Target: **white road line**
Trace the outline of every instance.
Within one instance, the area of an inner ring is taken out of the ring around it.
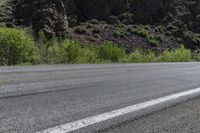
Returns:
[[[200,93],[200,88],[196,88],[191,90],[178,93],[170,95],[156,99],[148,101],[130,106],[116,110],[109,112],[108,112],[94,116],[93,116],[83,119],[73,122],[65,124],[51,128],[42,131],[36,133],[66,133],[80,129],[88,126],[91,125],[104,121],[114,118],[137,111],[150,107],[167,102],[174,100],[178,100],[180,98],[187,96],[193,95],[195,94]]]

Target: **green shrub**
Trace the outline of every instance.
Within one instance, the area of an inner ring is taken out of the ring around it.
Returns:
[[[49,40],[47,39],[46,38],[43,33],[39,33],[39,44],[37,46],[39,50],[40,60],[39,58],[39,63],[42,64],[51,64],[60,63],[58,59],[59,58],[60,50],[60,46],[58,41],[57,38],[53,38]]]
[[[147,42],[152,45],[155,46],[159,43],[159,42],[155,36],[150,31],[150,27],[149,26],[137,25],[133,30],[132,28],[132,32],[136,34],[145,38],[146,40],[147,38]]]
[[[164,51],[160,56],[156,56],[154,52],[150,51],[140,50],[142,49],[137,49],[132,53],[128,56],[128,62],[132,63],[136,63],[151,62],[187,62],[192,60],[192,55],[190,50],[186,49],[182,46],[181,48],[176,49],[172,51],[167,51],[169,50]]]
[[[190,50],[189,49],[185,49],[183,46],[180,48],[176,49],[172,51],[167,51],[169,50],[164,51],[161,56],[161,61],[164,62],[187,62],[192,60],[192,54]]]
[[[146,62],[157,62],[158,59],[157,58],[154,52],[150,51],[149,51],[147,55],[145,57]]]
[[[80,57],[81,49],[80,45],[77,41],[73,40],[66,40],[62,41],[60,45],[61,45],[60,48],[60,55],[61,63],[68,63],[72,64],[77,63],[77,62]]]
[[[38,58],[37,54],[37,50],[35,46],[34,45],[33,39],[29,36],[22,30],[9,28],[0,28],[0,65],[14,65],[24,63],[36,63]]]
[[[34,45],[33,39],[27,35],[24,31],[15,29],[5,28],[0,28],[0,65],[33,64],[39,63],[46,64],[72,64],[79,63],[77,64],[90,63],[110,63],[114,62],[131,63],[154,62],[186,62],[192,60],[192,55],[190,50],[186,49],[182,46],[181,48],[175,49],[171,51],[167,50],[158,56],[155,55],[155,53],[149,50],[139,49],[133,50],[135,51],[129,54],[126,54],[124,49],[118,46],[111,42],[106,42],[100,46],[95,46],[89,45],[82,47],[80,45],[77,41],[68,39],[64,40],[58,40],[57,38],[53,38],[50,40],[46,39],[44,35],[40,34],[40,38],[37,45]],[[197,53],[193,55],[194,60],[200,61],[200,54]],[[154,36],[148,35],[150,40],[155,41]],[[145,30],[149,28],[147,26]]]
[[[80,54],[80,58],[79,58],[77,63],[82,64],[90,63],[93,64],[97,62],[98,62],[97,59],[97,52],[95,48],[96,47],[89,46],[85,46],[85,47],[81,49]]]
[[[148,35],[150,36],[147,36],[147,39],[148,43],[154,46],[157,46],[158,42],[156,38],[152,35]]]
[[[98,54],[98,58],[101,60],[108,60],[114,62],[118,62],[123,58],[125,57],[125,50],[122,48],[118,47],[111,42],[107,42],[105,43],[101,46],[99,48]]]
[[[129,55],[128,60],[130,63],[135,63],[144,62],[144,56],[139,50],[135,50],[134,52]]]
[[[46,39],[44,38],[41,39],[41,44],[38,46],[40,50],[40,63],[56,64],[60,64],[60,63],[64,64],[67,63],[72,64],[77,63],[80,57],[81,49],[80,45],[77,41],[73,40],[66,39],[64,40],[59,40],[55,38],[50,39],[52,40],[46,41]]]
[[[49,64],[57,64],[61,63],[60,57],[61,51],[58,43],[55,42],[55,43],[47,48],[47,53],[45,54],[48,54],[44,57],[46,57],[46,62]]]
[[[155,62],[157,60],[154,52],[150,51],[145,51],[140,49],[136,49],[135,51],[128,56],[128,62],[132,63],[136,63],[151,62]]]

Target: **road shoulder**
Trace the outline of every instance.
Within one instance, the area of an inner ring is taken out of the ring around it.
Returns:
[[[200,119],[200,98],[196,98],[196,99],[191,100],[169,108],[165,110],[160,111],[144,117],[143,118],[119,125],[120,126],[104,131],[107,133],[162,133],[160,132],[169,133],[189,133],[187,132],[194,133],[199,133],[200,131],[200,125],[199,127]]]

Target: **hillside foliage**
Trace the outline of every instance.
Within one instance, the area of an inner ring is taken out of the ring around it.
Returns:
[[[197,61],[199,59],[200,47],[200,0],[116,0],[35,0],[0,0],[0,27],[7,27],[21,29],[26,29],[26,32],[32,36],[31,40],[33,40],[39,53],[35,62],[50,63],[69,63],[106,62],[117,62],[121,61],[126,62],[139,62],[158,61],[172,61],[172,57],[175,61],[189,60],[194,57]],[[184,53],[187,58],[179,58],[174,59],[174,56],[182,55]],[[43,35],[43,41],[41,41],[41,32]],[[12,64],[17,64],[21,61],[18,61]],[[11,64],[9,63],[1,63],[4,64]]]

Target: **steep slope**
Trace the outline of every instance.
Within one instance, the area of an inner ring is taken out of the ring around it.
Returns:
[[[10,4],[11,0],[1,0],[0,3],[0,24],[4,22],[9,21],[8,19],[10,19],[12,15],[12,8],[13,8]]]
[[[73,21],[81,22],[89,20],[94,19],[105,21],[109,23],[115,23],[119,21],[130,24],[136,23],[149,24],[153,24],[160,21],[164,17],[165,17],[167,13],[170,9],[171,0],[113,0],[108,0],[110,1],[104,0],[41,0],[43,1],[35,0],[28,0],[22,1],[16,0],[19,1],[14,12],[15,19],[22,19],[24,24],[30,24],[37,25],[32,28],[37,28],[38,24],[39,25],[45,25],[44,21],[49,24],[58,21],[64,23],[63,27],[67,27],[67,21],[69,21],[69,25],[72,26],[76,25]],[[127,12],[129,14],[123,14]],[[59,30],[65,30],[65,28]],[[43,23],[40,22],[43,21]]]
[[[74,38],[80,40],[83,44],[88,43],[100,44],[106,40],[112,41],[126,47],[128,51],[133,48],[140,47],[154,49],[157,51],[162,51],[167,48],[172,48],[177,47],[183,44],[187,47],[193,49],[200,47],[200,27],[200,0],[126,0],[55,0],[12,0],[12,14],[8,20],[8,18],[1,21],[8,23],[7,26],[31,26],[36,34],[41,31],[49,38],[56,36],[64,38],[67,37]]]

